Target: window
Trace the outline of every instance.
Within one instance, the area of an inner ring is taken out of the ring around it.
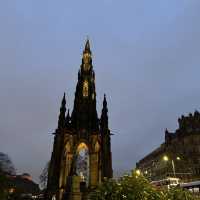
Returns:
[[[88,81],[85,80],[83,84],[83,97],[88,97]]]

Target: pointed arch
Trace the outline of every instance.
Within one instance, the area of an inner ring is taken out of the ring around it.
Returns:
[[[60,187],[63,188],[66,184],[66,180],[68,175],[69,175],[71,163],[71,157],[73,157],[69,154],[71,154],[71,146],[69,140],[65,145],[63,151],[63,156],[61,165],[60,180]]]
[[[69,142],[67,142],[65,146],[64,154],[66,154],[70,152],[71,152],[71,147]]]
[[[100,150],[100,145],[98,141],[96,141],[94,148],[95,152],[99,152]]]
[[[82,142],[80,143],[79,143],[76,149],[76,171],[77,175],[81,176],[82,180],[84,180],[88,186],[89,183],[89,174],[90,166],[89,159],[90,161],[89,154],[89,149],[86,143]]]

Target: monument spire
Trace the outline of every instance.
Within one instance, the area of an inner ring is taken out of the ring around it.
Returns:
[[[112,164],[111,147],[111,143],[110,132],[108,124],[108,112],[106,96],[104,93],[103,107],[100,122],[101,141],[102,144],[101,145],[102,165],[102,178],[105,177],[111,178],[113,174],[112,169]]]
[[[74,104],[74,106],[71,117],[71,123],[73,128],[77,129],[81,128],[90,131],[95,131],[99,129],[98,124],[98,118],[96,108],[96,101],[95,80],[95,73],[93,69],[91,52],[89,39],[87,39],[84,49],[83,54],[82,61],[78,75],[78,80],[76,88]]]
[[[108,127],[108,112],[106,96],[104,94],[103,107],[101,117],[101,119],[98,118],[96,107],[95,71],[93,70],[91,49],[89,39],[87,39],[84,45],[83,50],[82,60],[78,74],[78,78],[76,88],[73,108],[71,114],[68,109],[66,114],[66,103],[65,92],[61,103],[58,124],[58,128],[55,130],[54,137],[53,149],[49,166],[48,175],[47,188],[45,194],[45,199],[50,200],[54,198],[58,200],[73,200],[88,199],[88,194],[102,182],[107,178],[112,178],[112,160],[110,136],[110,131]]]
[[[59,117],[58,122],[58,128],[64,128],[65,126],[65,119],[66,105],[65,93],[64,92],[63,98],[61,104]]]
[[[106,95],[104,94],[103,106],[101,116],[101,129],[108,129],[108,111],[107,104]]]

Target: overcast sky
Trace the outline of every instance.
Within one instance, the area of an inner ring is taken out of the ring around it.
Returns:
[[[37,180],[45,164],[49,160],[52,149],[53,137],[51,133],[56,129],[60,103],[64,92],[67,92],[67,105],[72,111],[77,75],[81,61],[81,55],[87,35],[90,37],[96,81],[98,111],[100,111],[104,93],[107,94],[108,101],[110,130],[116,134],[112,137],[113,167],[115,171],[129,170],[134,167],[136,162],[161,144],[164,140],[164,131],[166,127],[171,131],[177,130],[177,118],[183,114],[186,114],[200,108],[200,27],[199,23],[200,15],[200,0],[194,0],[70,0],[22,0],[18,1],[6,0],[0,0],[0,120],[0,151],[9,154],[19,172],[28,172]]]

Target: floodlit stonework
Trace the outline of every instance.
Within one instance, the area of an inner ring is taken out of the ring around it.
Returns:
[[[48,176],[48,179],[46,195],[46,199],[52,199],[52,197],[56,195],[56,200],[80,200],[86,198],[88,192],[92,191],[94,189],[106,178],[112,178],[112,163],[111,152],[110,131],[108,125],[108,113],[106,96],[104,96],[102,113],[100,118],[98,118],[96,107],[95,75],[92,63],[92,54],[90,48],[89,40],[87,40],[83,54],[82,63],[78,75],[78,80],[76,88],[74,104],[73,110],[71,114],[68,112],[66,116],[66,100],[65,93],[61,104],[58,122],[58,127],[54,134],[54,141]]]

